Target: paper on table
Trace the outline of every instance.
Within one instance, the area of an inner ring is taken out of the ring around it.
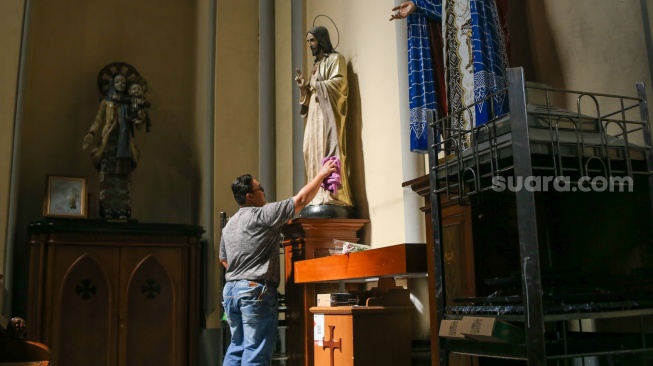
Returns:
[[[319,347],[323,346],[324,330],[324,314],[314,314],[314,344]]]
[[[329,250],[330,254],[344,254],[348,253],[361,251],[366,250],[371,248],[371,246],[362,244],[353,243],[336,239],[333,239],[333,247]]]

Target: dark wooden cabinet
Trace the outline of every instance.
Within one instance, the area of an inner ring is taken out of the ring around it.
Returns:
[[[32,223],[29,228],[31,252],[30,259],[29,312],[30,331],[29,338],[46,344],[52,349],[52,363],[67,366],[96,364],[109,365],[196,365],[199,327],[199,244],[203,229],[197,226],[165,224],[111,223],[88,220],[67,220]]]

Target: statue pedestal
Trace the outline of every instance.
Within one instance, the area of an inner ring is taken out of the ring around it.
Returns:
[[[307,206],[302,210],[300,211],[299,216],[301,218],[322,218],[345,219],[355,218],[356,213],[353,207],[341,206],[325,204],[326,205],[311,205]]]
[[[370,220],[364,219],[308,218],[299,218],[291,221],[282,229],[285,261],[285,289],[287,309],[286,316],[287,329],[286,336],[288,359],[287,366],[313,366],[313,315],[309,309],[316,305],[316,293],[338,292],[339,288],[339,283],[323,284],[298,284],[294,282],[294,263],[298,261],[329,256],[329,250],[333,245],[332,240],[336,239],[351,242],[358,242],[359,238],[357,233]]]

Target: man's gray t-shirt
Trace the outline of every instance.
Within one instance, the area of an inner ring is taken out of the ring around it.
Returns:
[[[279,252],[282,226],[294,216],[294,200],[290,198],[283,201],[270,203],[262,207],[241,207],[229,220],[222,232],[219,257],[227,262],[228,266],[225,276],[225,281],[248,280],[273,282],[277,286],[280,280]]]

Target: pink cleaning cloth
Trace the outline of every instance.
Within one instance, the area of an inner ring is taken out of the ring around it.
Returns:
[[[323,166],[327,161],[334,161],[337,169],[324,179],[321,184],[321,187],[327,190],[332,194],[336,193],[338,189],[342,188],[341,182],[341,178],[340,171],[341,167],[339,158],[335,156],[325,157],[321,162]]]

